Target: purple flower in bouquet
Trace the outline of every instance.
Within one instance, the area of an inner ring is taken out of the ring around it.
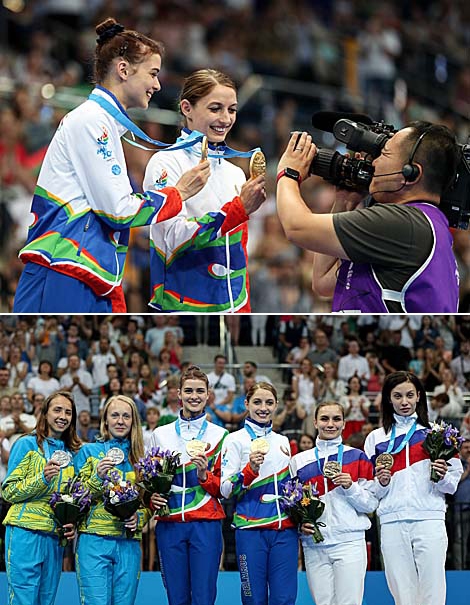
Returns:
[[[442,421],[439,423],[432,423],[430,429],[426,429],[426,436],[422,447],[429,453],[431,461],[435,461],[441,459],[448,461],[457,454],[464,440],[460,435],[458,429]],[[437,482],[441,479],[432,467],[430,477],[433,482]]]
[[[320,529],[326,525],[318,521],[324,510],[325,504],[319,498],[319,493],[316,489],[316,485],[309,483],[303,484],[298,477],[287,481],[283,486],[283,492],[280,498],[280,508],[284,512],[298,525],[304,523],[311,523],[314,527],[313,539],[315,543],[325,541]]]
[[[122,521],[129,519],[141,506],[138,488],[128,480],[124,479],[117,470],[113,470],[106,475],[103,482],[103,500],[105,510],[117,517]],[[128,538],[132,537],[132,532],[126,529],[126,535]]]
[[[63,491],[57,491],[52,494],[49,503],[54,513],[55,519],[59,525],[58,531],[60,540],[60,545],[65,547],[67,540],[64,536],[64,531],[63,526],[67,524],[72,524],[77,525],[83,518],[86,514],[91,504],[91,496],[90,492],[77,477],[69,479],[66,483]]]
[[[149,494],[157,493],[168,499],[170,493],[172,482],[177,469],[180,464],[181,453],[165,450],[157,446],[150,449],[145,456],[139,459],[135,466],[139,479],[138,485],[144,489]],[[164,516],[169,515],[170,511],[168,506],[164,506],[157,511],[157,516]]]

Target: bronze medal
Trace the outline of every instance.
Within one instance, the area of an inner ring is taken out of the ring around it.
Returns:
[[[208,149],[209,151],[207,135],[202,138],[201,145],[201,162],[205,161],[208,157]]]
[[[111,458],[112,458],[113,462],[116,466],[120,464],[124,461],[124,457],[125,457],[123,450],[117,447],[113,447],[108,451],[106,455]]]
[[[328,461],[324,463],[323,471],[323,475],[328,478],[330,479],[334,478],[337,474],[341,473],[341,466],[339,462],[335,461]]]
[[[63,450],[55,450],[52,455],[50,459],[51,460],[57,463],[62,468],[63,468],[67,467],[70,463],[72,459],[72,457],[70,453]]]
[[[197,439],[193,439],[186,443],[186,450],[189,456],[193,457],[197,455],[203,454],[210,448],[210,444],[203,441]]]
[[[264,438],[256,438],[251,442],[250,451],[255,453],[259,452],[265,455],[269,452],[270,446],[268,440]]]
[[[393,467],[394,461],[393,457],[391,454],[387,453],[383,453],[379,455],[378,455],[375,462],[376,466],[380,465],[389,470]]]
[[[261,175],[266,175],[266,159],[264,153],[261,151],[257,151],[252,154],[249,165],[250,178],[255,178]]]

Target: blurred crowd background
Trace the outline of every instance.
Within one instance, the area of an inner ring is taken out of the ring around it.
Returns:
[[[311,255],[291,245],[285,238],[275,211],[274,180],[277,162],[292,130],[308,129],[319,146],[335,147],[333,135],[312,129],[311,115],[320,110],[362,111],[399,128],[410,120],[421,119],[447,124],[463,144],[469,135],[470,93],[470,4],[465,0],[395,0],[389,3],[364,0],[143,0],[137,3],[127,0],[2,0],[0,8],[0,311],[9,311],[22,265],[15,257],[26,237],[31,197],[43,155],[62,115],[84,100],[91,88],[92,59],[95,46],[95,25],[108,16],[164,42],[166,49],[161,76],[162,90],[153,97],[149,111],[132,114],[149,135],[172,143],[180,125],[175,103],[183,78],[198,67],[218,68],[233,76],[239,88],[238,122],[230,137],[231,146],[245,150],[260,145],[268,156],[268,200],[249,222],[250,238],[249,245],[253,312],[272,313],[286,312],[301,313],[329,311],[329,301],[314,297],[311,291]],[[149,291],[148,242],[146,229],[134,230],[125,283],[129,312],[146,312]],[[461,273],[461,312],[470,311],[470,239],[466,231],[455,232],[455,249]],[[316,212],[327,206],[335,191],[316,176],[305,183],[305,198]],[[151,154],[125,144],[129,171],[136,192],[141,188],[144,168]]]
[[[449,537],[448,569],[470,569],[470,315],[444,316],[418,316],[246,315],[236,328],[220,316],[160,315],[81,316],[0,316],[0,481],[5,477],[11,445],[22,435],[35,427],[37,413],[46,397],[60,388],[73,393],[78,413],[78,433],[83,442],[94,441],[99,434],[101,409],[109,396],[121,393],[134,399],[141,417],[146,445],[155,427],[176,420],[180,407],[178,392],[180,373],[190,364],[197,364],[209,375],[210,397],[206,411],[210,420],[232,431],[243,426],[245,415],[245,393],[254,382],[268,381],[278,390],[279,404],[273,422],[274,429],[290,438],[292,453],[313,447],[315,436],[313,414],[316,404],[323,401],[337,401],[344,407],[346,422],[343,438],[349,444],[362,449],[367,433],[380,425],[381,390],[384,377],[395,370],[407,370],[416,374],[423,382],[427,393],[430,421],[450,423],[459,428],[465,440],[460,453],[465,472],[455,495],[448,498],[447,520]],[[237,569],[231,526],[232,503],[226,501],[224,570]],[[368,534],[369,569],[381,569],[376,522]],[[144,569],[152,570],[156,564],[153,536],[147,533],[144,543]]]

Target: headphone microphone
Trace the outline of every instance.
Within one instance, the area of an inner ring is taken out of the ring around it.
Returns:
[[[407,163],[403,165],[402,170],[390,173],[378,174],[374,174],[374,178],[394,175],[397,174],[402,174],[405,180],[405,184],[410,183],[414,181],[419,177],[420,171],[418,165],[413,163],[413,160],[415,156],[419,146],[426,135],[429,131],[429,127],[419,136],[414,145],[411,151],[409,159]]]

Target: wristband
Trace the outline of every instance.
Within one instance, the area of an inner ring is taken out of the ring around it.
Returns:
[[[278,173],[277,178],[277,182],[284,176],[285,176],[294,180],[300,185],[302,181],[300,174],[297,170],[286,167]]]

